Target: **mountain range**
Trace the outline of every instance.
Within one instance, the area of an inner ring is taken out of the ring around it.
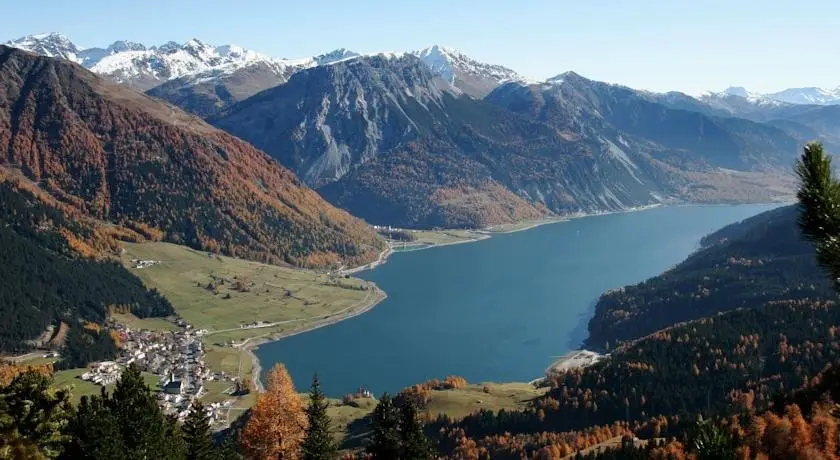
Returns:
[[[321,55],[297,59],[275,58],[234,45],[212,46],[194,38],[182,44],[171,41],[159,46],[149,46],[135,42],[121,40],[104,47],[82,48],[61,33],[31,34],[8,42],[4,45],[25,49],[48,57],[58,57],[76,62],[97,73],[142,90],[146,90],[172,80],[183,79],[178,87],[189,86],[192,81],[207,88],[207,82],[225,77],[244,68],[257,67],[260,78],[251,76],[251,87],[264,89],[282,83],[295,71],[319,65],[323,65],[360,55],[358,53],[341,48]],[[480,62],[454,49],[434,44],[428,48],[406,52],[420,58],[435,73],[473,97],[482,98],[498,85],[507,81],[528,81],[525,77],[504,66]],[[730,96],[738,96],[751,102],[768,105],[779,104],[829,105],[840,104],[840,86],[833,88],[806,87],[786,89],[770,93],[749,92],[745,87],[732,86],[721,92],[706,92],[700,99]],[[234,94],[238,101],[244,98],[241,94]]]
[[[283,84],[294,72],[359,56],[359,53],[341,48],[321,55],[296,59],[275,58],[234,45],[213,46],[194,38],[182,44],[171,41],[159,46],[146,46],[137,42],[117,41],[106,47],[81,48],[60,33],[30,35],[9,41],[5,45],[30,51],[45,56],[62,58],[75,62],[96,73],[105,76],[118,83],[125,84],[171,102],[200,116],[206,117],[235,102],[240,101],[262,90]],[[469,95],[482,97],[503,81],[524,79],[513,71],[501,66],[478,62],[453,49],[435,45],[428,48],[407,53],[388,53],[416,55],[436,73]]]
[[[466,96],[413,55],[380,56],[357,58],[300,71],[287,82],[234,105],[209,121],[267,151],[334,203],[373,223],[413,226],[483,226],[509,221],[538,212],[574,213],[621,209],[684,200],[708,202],[773,199],[766,184],[776,182],[764,175],[765,184],[722,170],[747,172],[768,171],[790,163],[798,148],[798,140],[779,128],[738,118],[722,117],[668,107],[643,92],[590,80],[570,72],[545,82],[507,81],[480,100]]]
[[[831,105],[840,104],[840,87],[830,89],[815,87],[790,88],[776,92],[763,94],[759,93],[749,92],[746,88],[740,87],[730,87],[723,91],[723,94],[737,96],[746,98],[753,102],[798,104],[819,105]]]
[[[662,203],[767,201],[790,198],[792,179],[788,169],[803,142],[819,138],[831,148],[840,145],[840,132],[835,131],[836,107],[782,102],[733,89],[696,98],[680,93],[655,93],[594,81],[569,71],[542,82],[533,82],[504,67],[478,61],[448,47],[434,46],[418,51],[363,55],[344,49],[300,60],[276,59],[231,45],[211,46],[197,40],[152,47],[121,41],[104,48],[81,49],[59,34],[21,37],[10,44],[40,54],[71,60],[104,77],[169,102],[262,149],[332,203],[372,223],[413,227],[476,227],[557,214],[619,210]]]
[[[37,56],[28,52],[0,45],[0,77],[4,91],[0,92],[0,169],[10,172],[17,171],[67,207],[68,211],[101,222],[110,232],[132,238],[164,240],[251,259],[299,265],[325,265],[338,262],[359,263],[373,260],[385,245],[365,223],[332,206],[300,182],[295,175],[252,146],[171,105],[94,74],[69,61]],[[89,240],[88,235],[75,235],[74,239]]]

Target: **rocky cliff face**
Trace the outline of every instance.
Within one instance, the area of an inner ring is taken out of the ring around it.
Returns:
[[[536,216],[546,211],[573,212],[615,209],[657,203],[670,192],[671,184],[654,178],[663,174],[649,158],[635,162],[619,143],[611,143],[599,138],[583,137],[572,130],[529,118],[496,105],[466,97],[413,56],[381,56],[355,59],[295,73],[286,84],[264,92],[238,104],[211,122],[267,151],[333,202],[375,223],[420,226],[449,225],[479,226]]]

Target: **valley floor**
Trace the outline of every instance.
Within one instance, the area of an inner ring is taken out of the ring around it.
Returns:
[[[278,339],[332,324],[367,311],[385,298],[385,293],[374,284],[363,280],[310,270],[295,269],[269,265],[207,253],[168,243],[124,244],[122,263],[140,278],[147,287],[157,289],[171,302],[179,318],[198,331],[205,350],[204,360],[211,370],[250,381],[259,387],[260,365],[251,349],[266,341]],[[230,383],[210,381],[205,384],[206,394],[201,398],[206,402],[232,401],[227,417],[230,421],[251,406],[256,394],[235,397],[230,394],[232,387]],[[137,318],[132,315],[116,313],[111,319],[134,330],[170,331],[182,329],[173,318]],[[99,387],[78,378],[85,369],[73,369],[56,372],[56,383],[73,386],[74,398],[99,393]]]

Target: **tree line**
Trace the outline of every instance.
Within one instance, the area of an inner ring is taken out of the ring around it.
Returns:
[[[103,389],[100,395],[83,396],[77,406],[70,403],[70,390],[53,388],[50,367],[16,368],[9,382],[0,387],[0,458],[115,459],[140,459],[161,458],[179,460],[278,459],[333,460],[339,456],[332,421],[327,411],[330,404],[322,390],[316,374],[307,398],[297,394],[292,381],[284,367],[278,364],[267,375],[265,392],[260,394],[251,410],[219,439],[214,439],[208,412],[198,399],[193,402],[183,423],[163,412],[152,389],[144,382],[141,372],[134,366],[126,367],[111,393]],[[378,403],[370,421],[371,434],[368,447],[357,457],[388,460],[416,460],[431,459],[435,450],[424,432],[424,423],[413,404],[397,404],[385,393]],[[349,453],[344,458],[355,458],[357,454]]]
[[[788,206],[763,213],[739,223],[728,226],[704,238],[704,247],[670,270],[643,282],[605,293],[598,300],[593,317],[589,323],[589,336],[586,343],[589,348],[608,351],[621,342],[637,339],[679,322],[689,321],[740,308],[762,308],[767,302],[779,299],[803,300],[836,299],[831,283],[818,265],[814,246],[802,237],[797,226],[797,210],[795,206]]]

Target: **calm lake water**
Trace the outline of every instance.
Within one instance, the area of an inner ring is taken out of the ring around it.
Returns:
[[[487,381],[524,381],[539,377],[554,358],[578,347],[586,335],[586,325],[598,296],[606,290],[645,280],[678,263],[698,247],[699,238],[723,226],[765,211],[778,205],[661,207],[639,212],[588,217],[509,234],[497,235],[483,241],[394,254],[384,266],[357,275],[375,282],[389,294],[387,299],[365,314],[337,324],[261,346],[257,352],[264,371],[277,362],[285,363],[298,387],[307,388],[313,373],[317,371],[326,394],[338,397],[363,385],[376,394],[386,391],[394,393],[411,384],[452,374],[463,376],[471,383]]]

